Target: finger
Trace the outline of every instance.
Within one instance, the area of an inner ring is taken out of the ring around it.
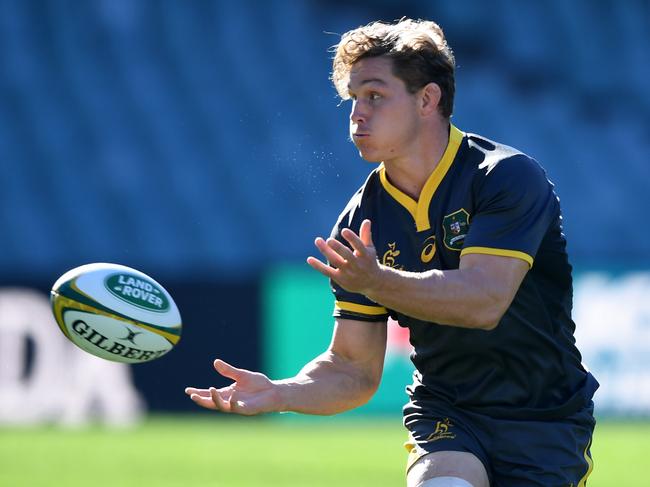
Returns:
[[[208,389],[199,389],[191,387],[187,387],[186,389],[185,387],[185,393],[188,395],[196,394],[200,395],[204,397],[208,397],[210,393]]]
[[[374,246],[372,238],[371,226],[371,222],[368,218],[362,222],[360,229],[359,236],[365,247]]]
[[[233,366],[220,359],[216,359],[213,364],[216,371],[223,376],[231,379],[235,381],[239,381],[246,376],[249,372],[244,369],[240,369]]]
[[[216,410],[217,406],[210,395],[206,397],[199,394],[192,394],[190,397],[192,401],[193,401],[198,405],[207,409]]]
[[[341,233],[344,238],[348,241],[354,250],[357,255],[365,255],[366,247],[364,243],[358,235],[349,229],[344,229]]]
[[[232,408],[231,409],[231,404],[229,400],[225,400],[217,389],[211,386],[210,391],[210,395],[213,402],[220,411],[227,412],[231,412]]]
[[[211,398],[211,394],[210,389],[198,389],[189,387],[185,389],[185,393],[191,396],[196,394],[204,398]],[[219,394],[224,400],[228,401],[232,394],[232,390],[231,385],[217,390]]]
[[[307,258],[307,263],[314,269],[322,274],[326,277],[333,279],[336,273],[336,269],[329,266],[319,260],[311,256]]]
[[[347,263],[347,262],[343,256],[335,251],[329,244],[329,240],[337,241],[334,239],[329,239],[326,241],[319,237],[314,242],[316,246],[326,259],[327,259],[331,266],[338,268]]]
[[[354,254],[353,254],[352,250],[342,243],[337,240],[333,238],[329,238],[326,243],[329,248],[330,248],[345,260],[345,263],[354,258]]]

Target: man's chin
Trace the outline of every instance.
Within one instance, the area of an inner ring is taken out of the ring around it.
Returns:
[[[361,158],[370,163],[378,163],[382,162],[382,158],[378,156],[378,154],[367,151],[359,150],[359,154]]]

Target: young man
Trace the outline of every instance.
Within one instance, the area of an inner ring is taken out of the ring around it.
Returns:
[[[364,404],[375,392],[382,374],[388,316],[409,328],[416,369],[403,419],[409,434],[408,486],[584,486],[592,464],[589,451],[594,424],[592,396],[599,384],[583,367],[573,336],[571,267],[566,253],[558,200],[543,170],[534,160],[514,149],[476,135],[464,133],[450,123],[454,94],[454,57],[436,23],[406,19],[394,24],[375,23],[345,33],[337,47],[332,78],[341,97],[353,99],[349,132],[363,159],[380,163],[343,211],[329,239],[317,238],[315,244],[328,263],[309,257],[308,264],[331,280],[336,300],[333,338],[329,349],[291,379],[272,381],[260,373],[238,369],[217,359],[215,370],[236,382],[228,387],[185,390],[197,404],[207,408],[246,415],[272,411],[292,411],[311,414],[333,414]]]

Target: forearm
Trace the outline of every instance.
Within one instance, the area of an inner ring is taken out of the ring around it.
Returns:
[[[450,270],[446,271],[434,270],[421,273],[401,271],[381,265],[381,272],[367,291],[367,296],[374,301],[388,308],[420,320],[468,328],[490,329],[494,328],[505,310],[502,297],[504,292],[499,283],[489,279],[481,269],[475,268]]]
[[[277,381],[273,381],[276,386],[279,400],[279,410],[316,415],[333,415],[363,405],[372,397],[379,383],[379,377],[372,377],[360,368],[355,366],[332,352],[328,351],[317,357],[306,365],[295,377]]]

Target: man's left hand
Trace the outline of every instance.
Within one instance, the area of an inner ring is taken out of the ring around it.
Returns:
[[[377,254],[372,239],[370,220],[363,220],[358,235],[348,228],[342,230],[341,235],[350,245],[352,249],[333,238],[325,240],[319,236],[315,241],[315,245],[328,261],[328,265],[311,256],[307,259],[307,263],[322,274],[332,279],[342,287],[348,291],[367,295],[370,289],[377,285],[382,268],[377,260]]]

